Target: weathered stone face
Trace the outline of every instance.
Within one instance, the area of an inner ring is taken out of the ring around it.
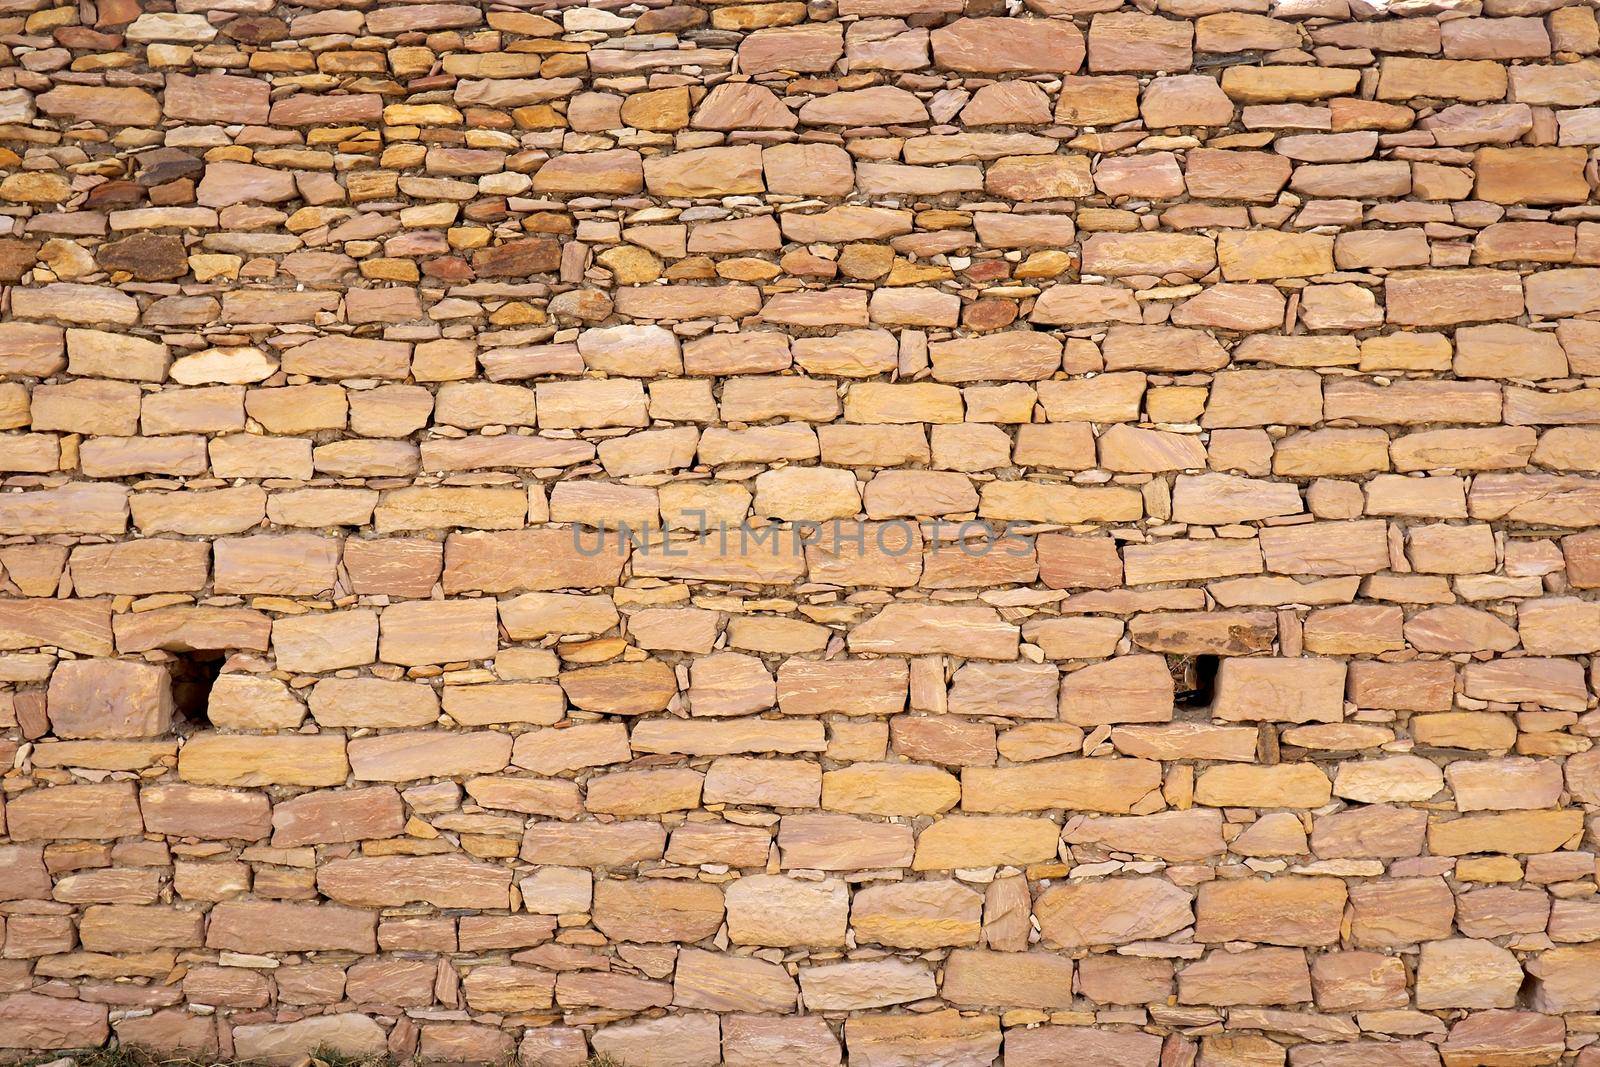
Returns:
[[[0,1050],[30,1055],[105,1043],[294,1067],[316,1050],[431,1064],[795,1067],[1368,1067],[1598,1067],[1600,761],[1600,16],[1579,0],[1186,2],[882,0],[610,3],[21,1],[6,12],[0,151]]]

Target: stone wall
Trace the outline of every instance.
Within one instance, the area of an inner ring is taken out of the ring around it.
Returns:
[[[576,1067],[598,1052],[632,1067],[1285,1067],[1600,1065],[1600,749],[1600,205],[1600,29],[1592,5],[1544,0],[786,0],[738,4],[181,0],[6,0],[0,16],[0,471],[1,1050],[123,1043],[287,1065],[315,1046],[429,1061]]]

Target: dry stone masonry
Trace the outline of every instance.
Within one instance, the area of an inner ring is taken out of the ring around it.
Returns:
[[[0,1058],[114,1042],[285,1067],[316,1047],[429,1062],[574,1067],[601,1053],[631,1067],[1600,1067],[1600,200],[1600,27],[1593,4],[1564,0],[602,0],[587,7],[554,0],[3,0],[0,4],[0,787]]]

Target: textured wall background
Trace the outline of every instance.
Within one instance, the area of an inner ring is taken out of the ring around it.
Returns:
[[[1593,813],[1600,809],[1600,598],[1600,173],[1600,30],[1592,6],[1543,0],[1280,0],[854,0],[662,6],[153,0],[5,0],[0,18],[1,389],[0,785],[0,1049],[128,1043],[288,1064],[314,1045],[424,1059],[571,1067],[602,1051],[633,1067],[988,1067],[1321,1067],[1600,1064],[1600,920]],[[694,544],[700,518],[731,533]]]

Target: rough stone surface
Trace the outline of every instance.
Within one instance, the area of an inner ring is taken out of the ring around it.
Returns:
[[[602,1054],[630,1067],[1288,1067],[1600,1065],[1600,200],[1600,18],[1580,0],[933,0],[550,2],[15,0],[0,20],[0,965],[0,1049],[33,1059],[114,1040],[200,1060],[299,1065],[319,1047],[402,1062],[577,1067]]]

